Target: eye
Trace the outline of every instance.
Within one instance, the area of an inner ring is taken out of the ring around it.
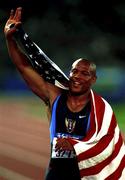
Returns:
[[[90,73],[84,71],[83,70],[82,75],[86,76],[90,76]]]
[[[73,74],[77,73],[77,70],[76,69],[72,69],[71,72]]]

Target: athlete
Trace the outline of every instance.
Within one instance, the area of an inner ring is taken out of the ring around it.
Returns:
[[[125,180],[125,147],[114,113],[111,107],[105,99],[93,92],[92,87],[95,83],[97,78],[96,73],[96,65],[92,62],[86,59],[82,58],[77,59],[72,65],[69,77],[68,89],[62,89],[47,81],[34,69],[32,67],[24,53],[19,48],[13,36],[21,24],[21,16],[22,8],[17,8],[15,12],[12,10],[4,29],[8,50],[10,57],[18,70],[32,91],[43,100],[49,109],[50,117],[50,130],[51,152],[51,156],[45,179],[46,180],[65,180],[96,179],[101,180],[106,179],[121,180]],[[11,24],[14,27],[10,28]]]

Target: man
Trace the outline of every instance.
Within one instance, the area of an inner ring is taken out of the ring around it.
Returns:
[[[17,8],[15,13],[11,10],[10,17],[5,26],[4,30],[9,54],[13,62],[24,79],[33,92],[43,100],[48,107],[50,114],[50,129],[51,151],[51,157],[47,173],[46,174],[46,180],[65,180],[96,179],[101,180],[106,179],[121,180],[125,180],[125,148],[123,140],[112,109],[108,103],[101,97],[92,91],[91,87],[96,81],[96,68],[95,64],[85,59],[80,58],[73,63],[69,77],[69,89],[67,90],[62,89],[48,82],[35,71],[28,62],[26,57],[19,49],[13,37],[13,35],[21,23],[21,8]],[[13,23],[14,25],[10,30],[10,27]]]

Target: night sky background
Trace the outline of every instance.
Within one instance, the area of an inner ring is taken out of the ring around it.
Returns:
[[[73,61],[81,57],[87,58],[95,62],[100,71],[101,67],[107,68],[107,72],[104,74],[100,74],[107,78],[115,69],[115,78],[111,78],[110,82],[114,82],[114,80],[121,81],[121,79],[116,79],[117,77],[122,78],[122,84],[125,79],[124,66],[125,68],[125,1],[117,0],[112,1],[110,0],[93,0],[45,0],[41,1],[35,0],[4,0],[0,6],[0,25],[1,23],[0,34],[1,43],[0,52],[1,59],[0,64],[0,74],[1,82],[3,82],[3,77],[12,74],[12,75],[17,73],[14,66],[9,59],[4,37],[3,30],[5,24],[9,16],[10,10],[20,6],[23,8],[22,17],[22,23],[25,30],[30,36],[33,41],[66,73],[68,72]],[[114,76],[114,74],[110,76]]]

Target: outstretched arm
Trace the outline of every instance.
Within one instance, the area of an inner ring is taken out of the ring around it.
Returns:
[[[16,9],[15,14],[13,10],[11,10],[10,16],[5,26],[4,31],[4,32],[6,39],[8,50],[10,57],[18,70],[33,92],[42,99],[45,103],[49,100],[50,104],[51,105],[56,97],[60,93],[61,89],[45,81],[31,66],[28,61],[27,57],[22,53],[15,40],[14,39],[14,34],[21,25],[21,19],[22,7],[21,9],[20,7]]]

